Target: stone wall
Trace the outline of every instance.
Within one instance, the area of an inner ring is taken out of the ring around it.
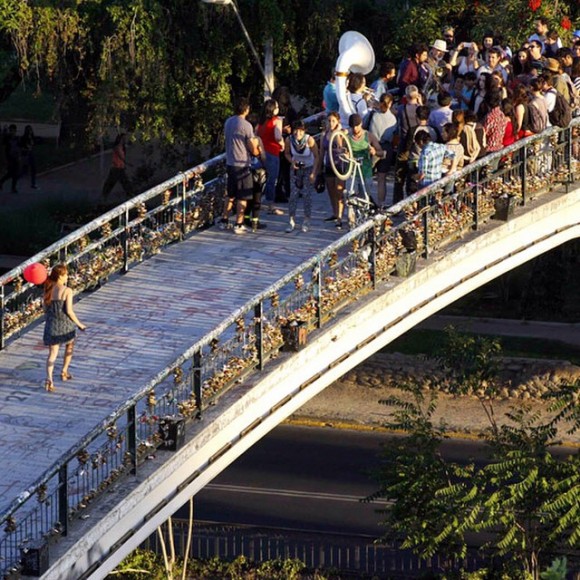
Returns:
[[[501,399],[523,399],[538,398],[564,383],[569,384],[580,379],[580,367],[566,361],[546,359],[509,358],[505,357],[500,362]],[[396,353],[377,353],[344,376],[341,381],[350,382],[366,387],[395,387],[414,378],[426,387],[443,384],[442,391],[448,392],[443,374],[438,368],[435,361],[426,357]]]

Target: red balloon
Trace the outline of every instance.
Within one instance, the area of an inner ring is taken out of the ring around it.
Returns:
[[[40,285],[44,283],[48,276],[47,269],[43,264],[39,263],[33,263],[24,269],[23,275],[26,281],[36,285]]]

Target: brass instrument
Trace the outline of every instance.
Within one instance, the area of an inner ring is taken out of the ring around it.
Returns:
[[[447,67],[443,64],[439,64],[443,61],[438,61],[434,63],[425,63],[429,71],[428,77],[423,88],[426,105],[435,98],[437,94],[443,90],[443,80],[447,73]]]
[[[369,87],[365,87],[363,91],[363,94],[368,106],[376,109],[377,108],[379,107],[379,101],[376,97],[376,93],[373,89]]]
[[[367,74],[374,68],[375,60],[374,51],[368,40],[361,34],[355,31],[347,31],[341,37],[339,41],[339,56],[336,63],[336,92],[339,105],[339,113],[343,127],[348,127],[348,119],[351,114],[356,113],[353,106],[346,87],[346,82],[349,72],[359,72],[363,74]]]

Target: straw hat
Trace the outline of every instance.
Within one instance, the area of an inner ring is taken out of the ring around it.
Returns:
[[[548,58],[547,61],[546,69],[551,72],[558,73],[559,71],[559,63],[557,59],[552,58]]]
[[[431,48],[434,48],[442,52],[447,52],[447,45],[445,41],[443,40],[438,39],[434,41],[434,42],[431,46]]]

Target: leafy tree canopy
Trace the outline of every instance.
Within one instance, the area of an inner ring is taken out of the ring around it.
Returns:
[[[230,112],[234,95],[250,96],[259,106],[262,83],[231,6],[208,5],[198,0],[0,0],[0,99],[8,93],[6,87],[15,85],[20,74],[36,90],[50,90],[56,95],[65,126],[83,128],[83,133],[99,138],[109,127],[119,127],[170,142],[178,141],[216,147],[223,120]],[[348,29],[358,30],[369,38],[379,61],[388,58],[398,63],[411,42],[439,37],[442,24],[449,23],[458,26],[458,37],[478,37],[488,28],[505,37],[515,46],[532,30],[533,19],[544,14],[564,36],[569,34],[578,9],[573,0],[487,0],[287,0],[238,0],[240,13],[259,52],[264,41],[272,38],[277,82],[310,99],[316,105],[320,102],[321,90],[336,60],[338,37]]]

